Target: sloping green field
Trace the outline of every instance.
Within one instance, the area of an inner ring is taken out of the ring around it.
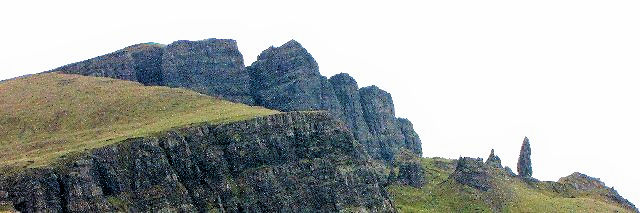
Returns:
[[[581,192],[561,190],[562,194],[549,185],[563,186],[552,182],[540,182],[534,183],[522,181],[521,179],[509,176],[496,170],[493,174],[495,190],[483,191],[461,184],[447,177],[455,170],[456,161],[440,158],[421,158],[426,173],[427,183],[423,188],[416,188],[408,186],[393,185],[388,188],[395,206],[401,212],[528,212],[632,212],[616,203],[607,200],[598,192]]]
[[[104,78],[52,73],[46,73],[0,82],[0,167],[24,168],[42,166],[72,153],[119,142],[128,138],[142,136],[196,123],[208,122],[214,124],[243,120],[278,113],[276,111],[229,102],[187,90],[164,87],[147,87],[134,82]]]

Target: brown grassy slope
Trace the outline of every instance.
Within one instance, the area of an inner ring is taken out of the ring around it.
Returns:
[[[68,154],[114,143],[127,138],[142,136],[190,124],[208,122],[213,124],[242,120],[277,113],[279,112],[259,107],[253,107],[217,99],[184,89],[175,89],[164,87],[146,87],[134,82],[103,78],[53,73],[46,73],[0,82],[0,167],[35,167],[45,165]]]

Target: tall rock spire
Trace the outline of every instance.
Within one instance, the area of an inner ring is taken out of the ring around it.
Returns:
[[[525,137],[522,145],[517,166],[518,175],[522,177],[531,177],[532,175],[531,157],[531,150],[529,140],[527,137]]]

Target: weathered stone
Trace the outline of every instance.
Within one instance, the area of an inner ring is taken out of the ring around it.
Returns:
[[[498,156],[494,154],[494,149],[491,149],[491,152],[485,163],[490,166],[498,168],[502,168],[501,161],[501,160]]]
[[[71,64],[49,71],[52,72],[60,72],[70,74],[77,74],[89,76],[106,77],[124,80],[137,81],[147,85],[162,85],[162,75],[160,68],[162,53],[164,45],[152,43],[145,43],[130,46],[121,50],[116,51],[112,53],[90,59],[84,61]]]
[[[373,137],[370,142],[363,142],[368,145],[371,155],[375,158],[383,159],[388,162],[392,161],[394,156],[405,143],[404,135],[399,127],[397,120],[395,116],[395,111],[391,95],[375,86],[370,86],[359,89],[364,118]],[[376,141],[379,145],[375,145]]]
[[[408,119],[404,118],[398,118],[397,121],[398,124],[402,133],[403,133],[405,139],[405,143],[403,147],[409,150],[418,156],[422,156],[422,150],[421,141],[419,136],[415,131],[413,128],[413,125]]]
[[[199,41],[177,41],[167,46],[153,43],[139,44],[105,55],[52,70],[66,73],[105,77],[142,82],[146,85],[155,85],[186,88],[209,95],[247,104],[261,106],[282,111],[301,111],[328,110],[335,117],[344,122],[372,158],[390,163],[399,148],[405,148],[420,156],[422,152],[420,139],[413,129],[412,125],[407,119],[395,119],[393,103],[389,94],[375,87],[359,89],[355,80],[345,73],[336,75],[329,80],[320,74],[318,65],[311,55],[297,42],[292,40],[279,47],[272,47],[262,52],[251,66],[245,68],[242,56],[234,40],[224,39],[208,39]]]
[[[504,168],[508,175],[512,177],[516,177],[517,176],[510,167],[507,166],[505,167]]]
[[[456,170],[451,174],[451,178],[452,178],[459,183],[470,186],[483,191],[487,191],[493,187],[490,181],[491,176],[486,166],[481,158],[476,158],[462,157],[458,160]]]
[[[183,40],[174,42],[168,45],[165,49],[162,58],[162,72],[166,86],[188,88],[192,90],[213,96],[218,96],[233,101],[248,104],[254,104],[250,91],[250,77],[244,66],[243,58],[237,47],[236,41],[229,39],[207,39],[199,41],[189,41]]]
[[[258,56],[256,61],[248,68],[251,72],[254,97],[257,104],[271,109],[283,111],[320,110],[327,110],[332,112],[335,117],[342,118],[342,111],[332,87],[326,78],[319,73],[319,68],[317,63],[313,58],[298,42],[292,40],[279,47],[271,47],[265,50]]]
[[[389,180],[400,184],[412,186],[418,188],[422,187],[426,183],[425,171],[420,162],[420,158],[410,151],[403,149],[398,153],[396,155],[394,161],[394,169],[397,169],[397,175],[393,171]]]
[[[329,81],[333,87],[333,89],[340,104],[343,112],[345,122],[352,132],[357,140],[368,140],[371,136],[367,125],[364,119],[362,107],[360,100],[359,88],[357,82],[350,76],[346,73],[341,73],[331,77]]]
[[[87,156],[61,164],[57,171],[42,169],[7,177],[0,175],[0,191],[7,191],[16,210],[27,212],[98,212],[111,211],[134,212],[156,212],[160,211],[179,212],[209,211],[232,212],[337,212],[345,210],[360,209],[370,212],[394,212],[393,207],[377,175],[370,167],[368,157],[347,129],[326,112],[294,112],[273,115],[235,123],[213,126],[207,124],[189,127],[151,137],[137,138],[94,150]]]
[[[532,175],[531,155],[531,151],[529,139],[525,137],[521,147],[521,149],[518,161],[517,166],[518,175],[521,177],[531,177]]]

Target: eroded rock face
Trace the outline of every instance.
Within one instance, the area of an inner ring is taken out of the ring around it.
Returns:
[[[185,128],[154,137],[138,138],[94,150],[87,156],[78,158],[53,169],[34,169],[20,174],[9,176],[0,175],[0,190],[9,194],[4,198],[0,198],[0,202],[12,202],[17,211],[28,212],[52,211],[57,212],[96,212],[113,211],[138,212],[177,211],[272,212],[334,212],[351,209],[359,209],[374,212],[389,212],[394,211],[391,203],[377,176],[370,168],[366,155],[345,127],[326,113],[295,113],[278,114],[246,121],[218,126],[203,125]]]
[[[486,166],[481,158],[476,158],[462,157],[457,161],[457,165],[455,171],[451,174],[451,178],[460,183],[466,185],[470,186],[483,191],[487,191],[492,188],[490,180],[491,176]]]
[[[258,105],[282,111],[323,110],[331,111],[337,118],[342,118],[342,112],[332,86],[328,82],[327,78],[320,74],[318,64],[308,52],[297,42],[292,40],[279,47],[271,47],[265,50],[258,56],[257,60],[248,68],[251,74],[254,97]]]
[[[404,149],[397,153],[394,160],[393,170],[397,170],[397,174],[395,173],[396,171],[391,172],[389,180],[392,182],[400,183],[399,184],[412,186],[418,188],[422,187],[426,181],[425,170],[420,162],[420,158],[410,151],[405,149]]]
[[[379,148],[372,145],[371,150],[372,156],[375,156],[390,162],[394,156],[405,143],[405,137],[395,116],[395,110],[392,99],[390,94],[383,90],[382,90],[375,86],[368,86],[360,89],[361,100],[364,118],[368,126],[372,136],[371,142],[368,144],[373,144],[377,141],[379,144]]]
[[[250,92],[250,77],[244,66],[244,61],[235,41],[230,39],[207,39],[198,41],[187,41],[183,40],[174,42],[168,45],[165,49],[162,58],[162,73],[164,77],[166,86],[187,88],[205,94],[213,96],[218,96],[235,102],[239,102],[247,104],[254,104],[253,98]]]
[[[146,85],[156,85],[186,88],[209,95],[247,104],[256,105],[287,112],[294,111],[327,110],[335,117],[344,122],[357,140],[363,145],[370,156],[388,164],[392,163],[393,157],[400,148],[405,148],[420,156],[422,152],[420,140],[409,120],[396,118],[391,95],[375,86],[359,88],[356,81],[346,73],[335,75],[329,80],[320,74],[318,65],[309,52],[297,42],[292,40],[279,47],[271,47],[260,54],[257,61],[245,69],[242,56],[234,40],[226,39],[208,39],[199,41],[177,41],[166,46],[157,44],[139,44],[105,55],[52,70],[67,73],[114,78],[141,82]]]
[[[344,121],[354,134],[355,138],[359,140],[368,140],[371,136],[366,122],[364,118],[362,106],[360,100],[359,88],[357,82],[350,76],[346,72],[332,76],[329,80],[340,104],[344,115]]]
[[[518,175],[521,177],[525,177],[525,178],[533,176],[532,175],[532,169],[531,160],[530,155],[531,157],[531,151],[529,139],[525,137],[521,147],[521,149],[518,161],[517,166]]]
[[[163,45],[152,43],[134,45],[112,53],[75,63],[51,70],[52,73],[58,71],[64,73],[100,77],[106,77],[124,80],[137,81],[147,85],[163,85],[163,79],[160,67],[161,63],[161,59],[164,47]]]
[[[495,155],[494,150],[495,149],[491,149],[491,152],[485,163],[490,166],[498,168],[502,168],[501,161],[502,160],[498,157],[500,156]]]
[[[405,142],[404,147],[419,156],[422,156],[422,150],[421,141],[418,134],[417,134],[413,128],[413,125],[408,119],[404,118],[399,118],[398,117],[397,122],[399,125],[400,129],[404,136],[405,140]]]

